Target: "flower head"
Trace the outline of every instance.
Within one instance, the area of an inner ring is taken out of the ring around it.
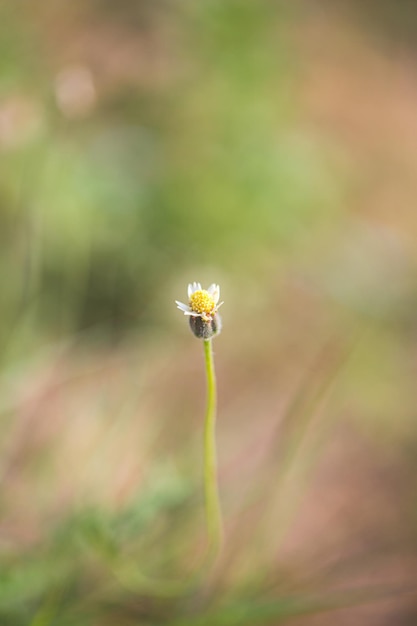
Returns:
[[[178,301],[176,301],[177,306],[185,315],[190,316],[190,325],[194,333],[197,337],[207,339],[219,333],[221,323],[218,311],[223,302],[219,303],[220,293],[219,285],[213,284],[206,290],[202,288],[200,283],[195,282],[188,285],[188,297],[189,301],[188,305]]]

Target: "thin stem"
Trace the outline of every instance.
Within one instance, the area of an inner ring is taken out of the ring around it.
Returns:
[[[217,462],[215,432],[216,417],[217,392],[212,347],[212,341],[209,339],[204,341],[205,364],[206,368],[207,386],[207,405],[205,418],[204,437],[204,481],[205,501],[209,542],[209,551],[214,557],[218,553],[221,547],[223,534],[222,521],[217,478]]]
[[[223,538],[223,529],[217,478],[217,464],[215,430],[216,419],[217,390],[211,339],[203,340],[204,345],[205,363],[207,383],[207,403],[204,430],[204,485],[206,513],[208,536],[208,549],[203,562],[194,573],[187,580],[167,580],[150,578],[134,568],[129,571],[122,567],[117,562],[113,564],[113,571],[120,582],[130,589],[140,589],[159,597],[176,597],[190,592],[202,581],[202,577],[207,573],[207,567],[214,562],[221,550]]]

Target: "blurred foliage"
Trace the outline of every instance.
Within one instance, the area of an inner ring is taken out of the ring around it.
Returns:
[[[6,314],[1,333],[7,335],[21,312],[37,332],[60,333],[97,324],[116,332],[153,319],[150,303],[156,287],[160,290],[191,265],[229,268],[231,273],[256,275],[258,255],[295,245],[300,232],[327,216],[325,185],[316,186],[323,175],[317,155],[296,130],[291,80],[295,69],[286,30],[289,18],[278,3],[245,1],[142,4],[142,19],[130,21],[130,14],[136,11],[135,3],[122,3],[117,9],[101,2],[88,10],[84,20],[113,20],[117,15],[129,21],[128,38],[144,38],[146,55],[165,55],[161,62],[168,65],[161,78],[141,80],[106,93],[98,75],[93,109],[80,118],[56,107],[58,62],[47,55],[48,41],[42,45],[47,12],[32,25],[33,15],[7,3],[2,6],[2,29],[13,41],[3,42],[8,52],[1,56],[1,90],[6,106],[23,107],[23,130],[11,129],[10,144],[3,149],[1,168],[2,306]],[[162,53],[145,40],[157,36],[168,20],[169,30]],[[135,56],[129,59],[135,76]]]

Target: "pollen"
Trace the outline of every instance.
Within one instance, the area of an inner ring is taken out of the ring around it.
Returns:
[[[191,295],[189,305],[194,312],[204,315],[210,315],[215,311],[216,305],[214,298],[205,290],[197,290]]]

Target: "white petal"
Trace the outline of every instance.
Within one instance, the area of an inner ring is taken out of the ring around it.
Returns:
[[[195,317],[202,317],[202,314],[197,313],[193,311],[184,311],[184,315],[187,315]]]
[[[220,296],[220,289],[219,285],[215,284],[213,284],[207,289],[208,293],[212,296],[215,303],[216,305],[218,301]]]
[[[216,307],[216,309],[219,309],[224,303],[224,301],[220,302]]]
[[[190,298],[193,292],[193,284],[190,283],[188,286],[188,298]]]
[[[177,305],[177,308],[181,310],[186,313],[192,310],[190,308],[187,304],[182,303],[178,301],[175,301]]]

